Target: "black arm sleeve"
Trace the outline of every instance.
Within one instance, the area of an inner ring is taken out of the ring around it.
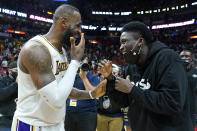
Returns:
[[[139,87],[135,86],[134,87],[129,95],[129,97],[131,97],[142,104],[144,107],[153,112],[162,114],[166,114],[170,115],[182,111],[186,98],[187,91],[188,87],[186,74],[184,68],[182,64],[179,60],[179,57],[175,55],[170,56],[166,55],[167,56],[163,57],[161,61],[160,61],[156,70],[159,70],[156,75],[161,78],[156,80],[158,81],[155,81],[155,85],[154,90],[143,90]]]

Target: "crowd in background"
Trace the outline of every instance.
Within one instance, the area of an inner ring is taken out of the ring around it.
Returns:
[[[11,20],[10,23],[3,23],[1,20],[0,31],[0,32],[9,34],[9,36],[7,37],[0,37],[0,65],[1,63],[0,74],[1,76],[6,74],[8,64],[12,61],[17,60],[18,56],[19,53],[22,46],[26,41],[32,37],[37,34],[44,34],[46,31],[46,27],[38,30],[41,27],[38,25],[36,26],[26,22],[26,26],[21,27],[17,26],[18,24],[15,25]],[[94,40],[91,38],[88,31],[87,30],[86,46],[85,55],[89,58],[91,62],[91,66],[94,72],[96,73],[97,69],[97,64],[100,60],[105,58],[108,59],[112,60],[114,64],[121,65],[125,62],[122,60],[122,55],[119,49],[120,46],[119,39],[120,32],[111,32],[107,31],[106,30],[104,34],[100,34],[103,32],[99,31],[92,31],[93,33],[92,34],[96,36]],[[155,40],[159,40],[163,42],[178,53],[184,49],[192,50],[194,63],[196,66],[197,60],[197,40],[195,39],[190,39],[190,32],[191,26],[184,26],[186,27],[174,28],[164,29],[152,30],[153,34],[154,34]],[[26,30],[26,34],[24,35],[15,34],[6,32],[8,29],[17,30]],[[92,40],[96,41],[96,43],[91,43]],[[86,30],[83,31],[86,33]]]
[[[158,1],[154,0],[152,1],[146,0],[142,2],[145,4],[140,4],[141,1],[134,0],[129,2],[126,5],[122,0],[112,1],[113,0],[105,1],[87,0],[85,1],[82,0],[78,1],[69,1],[67,2],[77,7],[80,11],[82,15],[82,20],[84,25],[98,25],[99,27],[120,26],[120,27],[131,19],[144,21],[147,25],[151,26],[158,22],[169,23],[179,21],[188,20],[196,17],[196,13],[192,13],[181,15],[184,11],[184,10],[175,13],[167,12],[161,15],[133,15],[140,9],[150,9],[163,8],[169,6],[169,7],[182,4],[189,3],[186,1],[175,1],[169,2],[164,0]],[[6,38],[0,35],[0,75],[6,74],[7,66],[11,61],[17,60],[20,50],[23,44],[28,40],[34,36],[38,34],[45,34],[48,30],[51,24],[45,22],[33,21],[26,19],[20,19],[16,17],[12,16],[5,15],[0,17],[0,33],[7,34]],[[120,65],[125,64],[119,49],[120,46],[119,41],[120,32],[102,31],[100,27],[95,30],[83,30],[86,35],[86,46],[85,55],[89,58],[91,62],[91,66],[94,72],[98,71],[97,70],[97,63],[102,59],[106,58],[112,60],[114,64]],[[196,24],[193,25],[174,28],[170,28],[153,30],[152,31],[156,40],[158,40],[166,44],[178,53],[184,49],[188,49],[192,51],[193,55],[194,62],[192,63],[196,64],[197,58],[197,39],[190,39],[192,32],[196,33]],[[6,8],[19,11],[28,13],[49,18],[53,17],[45,12],[50,11],[54,12],[55,8],[61,3],[45,0],[41,1],[37,0],[32,1],[30,0],[20,0],[7,2],[6,0],[2,0],[0,3],[1,8]],[[100,16],[96,17],[90,13],[93,11],[100,11],[131,11],[134,13],[130,16],[119,16],[115,17],[109,16]],[[21,35],[12,33],[8,33],[8,30],[22,31],[25,32],[25,35]],[[85,2],[89,3],[85,7],[79,6],[80,4]],[[92,40],[97,42],[95,44],[91,43]]]
[[[102,59],[108,59],[112,60],[114,64],[120,65],[124,62],[122,58],[122,55],[119,49],[120,46],[119,41],[119,32],[117,32],[112,35],[108,35],[104,37],[95,37],[95,41],[99,42],[97,43],[91,43],[89,37],[87,37],[86,41],[86,45],[85,56],[86,56],[90,59],[92,68],[96,73],[97,69],[97,63]],[[196,64],[197,58],[197,40],[195,39],[190,39],[189,37],[188,28],[190,27],[185,27],[179,29],[175,28],[158,30],[153,30],[153,35],[154,33],[155,40],[159,40],[163,42],[178,53],[184,49],[186,49],[191,50],[193,54],[194,64]],[[9,34],[11,36],[8,38],[1,38],[0,41],[0,60],[1,66],[0,71],[1,69],[1,75],[5,75],[6,73],[7,68],[8,64],[12,61],[17,60],[18,56],[18,55],[23,44],[34,35],[36,34],[30,32],[25,35]],[[0,25],[0,32],[6,32],[7,29],[14,29],[12,26],[8,25]],[[95,30],[95,34],[97,33]],[[109,31],[108,34],[110,34]]]

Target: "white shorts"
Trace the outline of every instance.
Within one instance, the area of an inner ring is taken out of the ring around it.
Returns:
[[[12,126],[11,131],[65,131],[64,128],[64,122],[61,122],[60,124],[53,126],[38,126],[30,125],[19,120],[15,118],[14,117],[12,124]]]

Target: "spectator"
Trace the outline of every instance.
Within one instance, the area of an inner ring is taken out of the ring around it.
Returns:
[[[8,69],[7,71],[8,67],[8,62],[6,58],[4,57],[2,62],[2,66],[5,73],[6,75],[8,71]]]
[[[14,112],[16,108],[16,104],[15,101],[17,97],[17,87],[18,87],[16,78],[17,76],[17,63],[16,61],[9,64],[9,75],[6,75],[2,77],[0,77],[0,131],[11,131],[12,117],[13,119]]]
[[[96,130],[97,120],[97,104],[96,99],[82,100],[68,99],[67,102],[67,108],[65,120],[65,130],[68,131],[94,131]],[[81,67],[79,74],[77,74],[75,80],[74,87],[81,90],[88,90],[88,91],[92,90],[100,83],[100,79],[98,76],[94,75],[90,72],[90,67],[88,63],[88,59],[86,57],[83,61],[83,65]]]
[[[189,89],[190,104],[190,108],[191,116],[193,124],[193,127],[196,127],[197,125],[197,69],[192,66],[192,55],[191,51],[187,50],[183,50],[180,54],[180,56],[184,61],[185,68],[187,73]]]
[[[115,102],[109,98],[107,94],[99,98],[98,114],[98,118],[97,131],[121,131],[123,126],[123,115],[121,111],[121,108],[115,104]],[[119,76],[119,72],[120,68],[117,65],[113,64],[112,65],[112,69],[113,67],[112,73],[117,77]]]

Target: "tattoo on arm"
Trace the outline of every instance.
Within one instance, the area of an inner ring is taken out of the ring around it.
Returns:
[[[81,100],[86,99],[91,99],[89,95],[89,92],[87,91],[81,90],[74,88],[73,88],[69,96],[69,98],[74,99],[80,100],[79,99]]]
[[[24,50],[22,53],[21,60],[23,64],[24,64],[32,78],[33,82],[37,89],[39,89],[43,87],[51,82],[55,80],[55,77],[51,69],[51,65],[52,63],[50,54],[47,48],[43,45],[39,43],[35,42],[34,43],[25,49]]]

